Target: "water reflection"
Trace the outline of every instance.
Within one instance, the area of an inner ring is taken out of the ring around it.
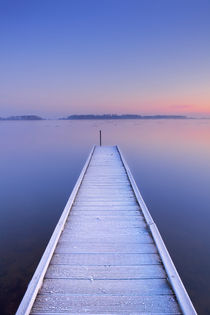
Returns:
[[[102,130],[104,144],[118,144],[122,149],[144,198],[158,226],[182,278],[199,313],[206,314],[210,313],[210,303],[207,298],[210,286],[207,276],[210,270],[210,248],[208,243],[210,232],[208,227],[210,196],[209,192],[210,180],[210,122],[206,120],[172,121],[163,120],[159,121],[47,121],[25,122],[0,122],[0,131],[1,160],[0,167],[0,191],[1,209],[0,232],[1,230],[0,245],[1,254],[0,269],[1,284],[0,293],[1,299],[0,304],[1,314],[13,314],[22,296],[54,228],[90,150],[93,144],[98,143],[98,130]]]

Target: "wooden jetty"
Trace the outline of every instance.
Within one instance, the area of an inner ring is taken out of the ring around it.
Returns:
[[[197,314],[178,274],[154,222],[142,198],[130,171],[118,147],[114,146],[95,146],[91,152],[45,251],[17,311],[16,315],[34,314],[38,315],[51,314],[162,314]]]

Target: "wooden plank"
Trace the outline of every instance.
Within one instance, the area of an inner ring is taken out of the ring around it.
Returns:
[[[129,243],[103,243],[105,244],[94,243],[78,242],[73,244],[69,242],[65,241],[59,241],[59,242],[55,250],[55,253],[145,253],[149,254],[158,252],[154,244],[148,243],[149,244]]]
[[[140,210],[139,206],[137,205],[118,205],[112,205],[112,206],[104,204],[98,205],[88,205],[85,204],[81,205],[73,205],[72,211],[73,210],[89,210],[93,211],[94,210],[98,211],[102,210],[109,211],[125,211],[127,212],[135,210]]]
[[[98,244],[99,246],[103,243],[113,243],[113,241],[114,233],[109,233],[105,235],[100,232],[97,236],[97,240],[94,233],[83,233],[81,236],[81,232],[79,235],[75,235],[75,234],[65,230],[62,235],[62,236],[59,241],[66,241],[72,243],[70,244],[74,244],[78,242],[82,242],[92,244]],[[146,243],[153,243],[153,241],[152,237],[148,234],[117,234],[114,239],[115,239],[115,242],[124,243],[128,242],[131,243],[141,244]]]
[[[131,280],[136,279],[144,279],[151,278],[155,279],[166,278],[166,274],[161,265],[157,265],[153,266],[149,265],[131,266],[113,266],[109,265],[97,266],[82,266],[50,265],[47,271],[45,279],[60,279],[58,278],[67,279],[75,279],[102,280],[100,279],[106,280],[110,279],[114,280],[131,279]]]
[[[113,222],[113,224],[117,224],[122,222],[126,222],[141,223],[145,222],[144,216],[138,211],[127,211],[127,213],[124,212],[119,210],[119,212],[113,211],[113,212],[105,210],[106,211],[100,210],[96,211],[98,212],[94,212],[94,210],[81,210],[83,211],[74,209],[72,212],[71,216],[68,217],[68,222],[78,222],[83,220],[85,222],[90,222],[92,221],[94,223],[98,222],[103,223]]]
[[[102,265],[119,266],[148,265],[146,264],[152,265],[161,264],[160,258],[158,254],[131,254],[123,253],[125,254],[115,253],[87,253],[89,254],[73,253],[65,254],[54,254],[50,264],[62,264],[73,265],[98,266]]]
[[[97,201],[101,202],[110,201],[110,202],[114,200],[116,202],[124,202],[126,203],[132,201],[133,203],[133,197],[132,195],[128,196],[122,195],[121,197],[120,195],[114,196],[111,194],[106,194],[102,193],[98,194],[95,193],[94,195],[90,196],[90,194],[80,195],[77,196],[80,198],[80,202],[86,201],[91,202],[95,201],[97,198]]]
[[[72,229],[75,227],[79,228],[78,227],[78,223],[81,230],[84,228],[88,227],[89,229],[100,228],[108,228],[124,229],[131,228],[129,229],[135,228],[140,229],[145,226],[145,222],[141,220],[135,221],[122,221],[116,222],[110,221],[103,221],[99,219],[94,221],[92,220],[88,220],[88,222],[80,221],[79,223],[78,221],[74,222],[74,220],[68,220],[66,226],[66,228]],[[144,230],[145,232],[145,227]]]
[[[125,211],[117,210],[119,211],[114,210],[113,212],[105,210],[95,210],[97,211],[91,210],[80,210],[72,209],[71,212],[71,217],[82,216],[83,218],[87,217],[91,217],[102,216],[112,219],[117,218],[117,217],[125,220],[129,218],[130,217],[141,217],[141,215],[139,211]],[[70,220],[70,217],[69,218]]]
[[[78,315],[78,313],[78,312],[74,313],[74,312],[72,313],[71,311],[67,313],[64,313],[59,311],[59,313],[55,312],[55,313],[50,312],[50,314],[48,311],[44,311],[44,312],[33,313],[33,314],[40,315],[59,315],[69,314]],[[170,314],[176,315],[181,314],[176,312],[174,313],[164,313],[150,312],[149,315],[172,315]],[[110,314],[111,313],[110,312],[105,313],[105,311],[97,312],[97,314],[94,310],[94,315],[99,315]],[[127,312],[113,312],[111,314],[114,315],[119,314],[123,315],[128,314]],[[81,312],[80,311],[79,314],[81,315],[90,314],[88,310],[87,312],[85,309],[85,313]],[[135,312],[129,311],[129,315],[130,314],[136,315],[140,313]],[[140,314],[143,315],[148,315],[148,312],[141,312]],[[91,314],[93,314],[93,311],[91,311]]]
[[[132,235],[139,234],[142,228],[143,230],[145,227],[144,223],[143,222],[141,226],[140,223],[138,227],[125,227],[127,226],[121,227],[117,227],[115,228],[112,226],[105,225],[100,227],[98,226],[99,227],[94,226],[94,229],[95,232],[98,236],[100,233],[113,234],[113,236],[119,234],[125,234],[129,235],[134,234]],[[64,230],[68,230],[72,232],[73,233],[77,233],[78,230],[76,226],[67,225]],[[87,233],[93,233],[93,231],[90,232],[89,228],[86,226],[81,226],[80,229],[80,233],[82,234],[86,233],[87,236]],[[96,239],[98,238],[96,237],[95,237]],[[91,226],[92,227],[93,229],[93,226]]]
[[[41,312],[61,313],[62,312],[70,314],[74,313],[77,314],[83,313],[98,314],[113,314],[115,313],[123,315],[124,314],[150,314],[155,313],[156,315],[160,313],[165,314],[180,314],[176,299],[172,295],[142,296],[117,296],[95,295],[88,296],[86,295],[57,295],[53,296],[50,294],[46,295],[39,295],[32,311],[32,314],[37,314]]]
[[[97,207],[104,206],[102,207],[106,206],[110,208],[112,208],[112,206],[117,206],[121,207],[122,206],[127,207],[132,206],[136,206],[136,204],[134,200],[129,201],[110,201],[106,199],[102,200],[103,201],[97,200],[93,201],[91,200],[83,201],[77,200],[79,201],[75,201],[74,205],[77,206],[83,206],[83,205],[92,207],[93,206]]]
[[[112,194],[112,196],[117,196],[122,195],[124,196],[129,195],[134,196],[134,194],[132,190],[130,188],[124,189],[119,190],[118,188],[109,188],[101,187],[94,188],[94,189],[88,186],[88,188],[86,185],[86,188],[81,188],[79,194],[78,192],[78,196],[80,196],[86,194],[90,196],[95,196],[97,193],[100,197],[102,193],[108,195]]]
[[[171,288],[169,286],[167,281],[163,279],[132,279],[132,282],[130,279],[126,280],[110,280],[112,279],[104,280],[96,280],[92,278],[87,280],[69,279],[45,279],[41,288],[39,294],[87,294],[95,295],[96,294],[119,295],[117,296],[126,295],[130,296],[135,295],[139,296],[146,295],[144,296],[155,295],[165,295],[172,294]]]
[[[41,315],[59,315],[57,314],[62,315],[67,314],[76,315],[80,314],[81,315],[89,314],[100,315],[110,314],[110,312],[105,313],[105,311],[97,311],[96,313],[95,309],[93,314],[93,310],[90,312],[85,309],[85,313],[81,312],[72,312],[64,313],[59,311],[59,313],[55,312],[56,313],[48,312],[49,311],[39,312],[34,313],[32,314]],[[142,312],[138,313],[137,311],[129,311],[129,313],[125,311],[126,312],[120,312],[114,311],[116,312],[111,312],[112,315],[121,314],[121,315],[130,314],[136,315],[139,314],[144,315],[148,315],[148,312]],[[178,314],[177,312],[173,313],[170,312],[170,313],[149,312],[149,315],[172,315],[170,314],[177,315],[181,313],[179,312]]]
[[[143,217],[139,214],[141,213],[137,213],[133,215],[127,215],[125,214],[122,216],[123,213],[121,211],[119,216],[119,214],[107,214],[107,212],[97,213],[97,214],[93,212],[89,211],[88,213],[84,211],[81,213],[73,211],[72,212],[70,217],[69,215],[68,222],[72,222],[72,221],[76,222],[77,220],[78,224],[81,220],[87,222],[91,220],[95,221],[98,220],[108,222],[118,222],[123,221],[130,222],[128,221],[135,222],[139,222],[139,220],[144,222],[145,221]]]

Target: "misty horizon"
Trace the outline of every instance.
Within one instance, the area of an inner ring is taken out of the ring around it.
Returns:
[[[132,113],[122,113],[124,114],[118,113],[103,113],[99,114],[95,113],[82,113],[63,114],[57,115],[52,117],[51,115],[46,115],[27,113],[23,114],[1,115],[0,116],[0,120],[21,120],[20,118],[27,118],[33,117],[37,120],[66,120],[70,117],[76,116],[80,117],[81,116],[85,117],[86,116],[104,117],[108,116],[112,117],[113,116],[117,116],[121,118],[128,116],[139,116],[135,118],[138,119],[150,118],[166,117],[164,118],[171,117],[183,117],[187,119],[193,118],[196,119],[209,119],[210,115],[200,114],[201,115],[185,114],[180,114],[174,113],[170,114],[166,113],[144,114]]]

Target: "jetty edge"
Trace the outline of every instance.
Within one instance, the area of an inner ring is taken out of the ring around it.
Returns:
[[[84,313],[99,314],[106,313],[141,314],[150,313],[184,314],[189,315],[197,314],[180,278],[158,230],[140,193],[129,168],[118,146],[94,146],[85,164],[55,229],[16,313],[17,315],[34,314],[75,314]]]

